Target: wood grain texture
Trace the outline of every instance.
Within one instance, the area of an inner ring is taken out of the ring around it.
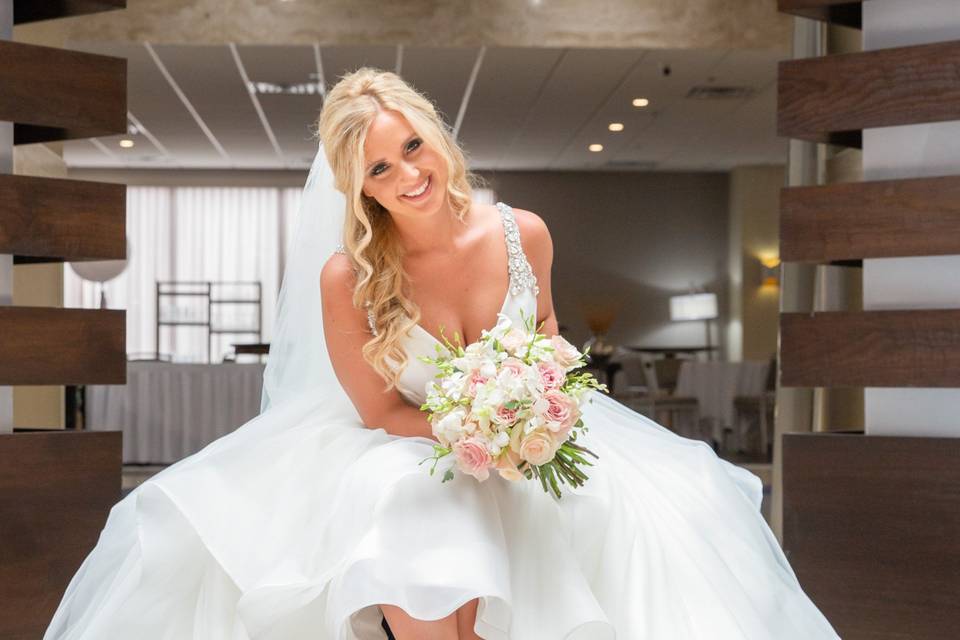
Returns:
[[[126,133],[126,59],[117,58],[0,40],[0,121],[15,122],[14,143],[21,144]]]
[[[960,176],[848,183],[783,188],[780,195],[780,255],[782,260],[794,262],[828,262],[869,258],[960,254]]]
[[[786,386],[811,387],[960,387],[960,309],[940,310],[894,310],[849,312],[785,313],[780,314],[781,342],[781,385]]]
[[[0,306],[0,385],[115,384],[124,384],[126,375],[125,332],[125,312],[116,310],[98,310]]]
[[[14,24],[21,24],[44,20],[77,16],[125,8],[127,0],[14,0]]]
[[[780,136],[855,146],[865,128],[945,121],[960,119],[960,40],[780,62],[778,88],[778,132]]]
[[[955,637],[960,622],[960,545],[960,464],[960,438],[931,438],[825,434],[785,434],[783,438],[783,543],[790,562],[803,588],[845,640],[938,640]]]
[[[125,231],[125,185],[22,176],[0,175],[0,252],[30,259],[53,258],[60,260],[83,260],[124,259],[126,250]]]
[[[0,590],[0,638],[7,640],[36,640],[42,637],[70,579],[94,545],[112,507],[121,496],[121,432],[52,431],[0,434]]]
[[[805,18],[823,21],[859,29],[862,25],[862,2],[858,0],[853,2],[849,0],[778,0],[778,11]]]

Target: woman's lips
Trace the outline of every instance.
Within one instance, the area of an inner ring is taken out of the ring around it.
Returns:
[[[431,193],[432,189],[432,174],[427,179],[427,185],[423,192],[419,195],[414,197],[405,195],[401,195],[400,197],[409,201],[416,202],[424,199]]]

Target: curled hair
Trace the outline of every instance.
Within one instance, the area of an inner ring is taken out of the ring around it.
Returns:
[[[468,171],[464,154],[430,100],[418,92],[395,73],[368,67],[363,67],[342,77],[326,95],[316,128],[334,176],[335,187],[345,195],[346,204],[343,245],[357,275],[353,293],[353,306],[369,310],[374,334],[362,349],[363,358],[385,379],[387,391],[395,387],[408,360],[402,345],[403,337],[416,326],[420,318],[420,308],[407,296],[409,279],[402,266],[403,251],[389,214],[376,200],[363,194],[364,170],[364,145],[369,127],[380,111],[388,110],[400,113],[425,143],[444,157],[449,172],[445,191],[450,210],[461,222],[469,209],[476,178]]]

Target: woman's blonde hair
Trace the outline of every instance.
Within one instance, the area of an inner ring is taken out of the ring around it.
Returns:
[[[364,147],[367,132],[376,115],[383,110],[395,111],[403,115],[422,140],[446,159],[448,178],[445,190],[448,203],[455,216],[462,221],[469,208],[476,177],[468,171],[464,154],[432,103],[395,73],[368,67],[363,67],[342,77],[326,95],[316,128],[333,173],[336,188],[345,194],[346,205],[343,246],[357,273],[352,304],[369,311],[374,336],[363,346],[363,357],[387,381],[386,390],[395,388],[408,359],[401,343],[405,335],[416,326],[420,318],[420,309],[407,295],[408,277],[402,266],[403,251],[393,227],[392,217],[376,200],[363,194],[365,156]]]

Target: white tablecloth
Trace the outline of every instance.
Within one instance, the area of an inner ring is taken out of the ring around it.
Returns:
[[[679,396],[693,396],[698,399],[701,419],[708,421],[713,438],[718,442],[723,442],[723,429],[733,427],[734,413],[734,397],[742,395],[761,395],[764,389],[770,363],[763,361],[724,362],[720,361],[683,361],[679,372],[675,394]]]
[[[130,362],[127,366],[127,385],[91,386],[86,387],[86,412],[87,428],[93,430],[121,429],[123,433],[123,463],[172,463],[199,450],[212,441],[232,431],[259,414],[263,370],[264,364],[177,364],[153,362]]]

